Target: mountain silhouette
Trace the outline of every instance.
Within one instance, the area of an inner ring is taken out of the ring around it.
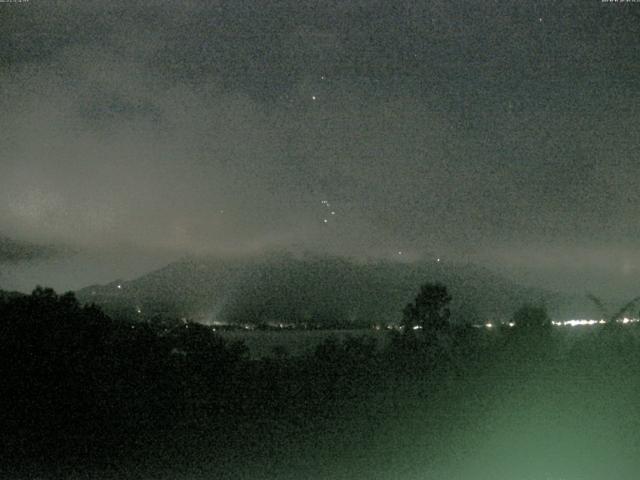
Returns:
[[[272,253],[241,259],[229,259],[188,257],[130,281],[118,281],[105,285],[94,285],[76,292],[80,301],[95,303],[111,314],[146,320],[161,318],[184,318],[207,323],[281,323],[323,327],[348,326],[358,327],[399,322],[403,306],[413,299],[422,283],[439,281],[447,286],[453,298],[451,306],[453,321],[478,323],[507,321],[518,307],[528,302],[545,304],[552,315],[571,300],[555,292],[519,285],[482,267],[431,261],[407,263],[384,261],[367,262],[332,256],[307,254]]]

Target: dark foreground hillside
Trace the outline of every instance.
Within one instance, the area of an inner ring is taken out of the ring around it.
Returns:
[[[0,303],[0,368],[2,407],[0,411],[1,477],[9,479],[59,478],[82,479],[382,479],[633,479],[640,470],[640,371],[640,346],[633,326],[602,328],[571,339],[565,330],[525,330],[484,331],[463,327],[449,327],[429,336],[421,332],[394,336],[383,349],[370,337],[328,340],[309,354],[293,357],[278,349],[270,358],[251,361],[243,344],[225,342],[207,327],[195,324],[141,325],[113,320],[94,307],[81,307],[72,295],[57,296],[52,290],[38,289],[32,295],[4,300]]]

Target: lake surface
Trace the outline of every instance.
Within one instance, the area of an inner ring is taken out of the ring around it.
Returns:
[[[250,358],[259,359],[273,354],[274,348],[283,347],[289,355],[299,355],[312,351],[325,340],[332,336],[336,337],[340,340],[350,337],[370,336],[376,338],[379,346],[385,346],[389,340],[391,331],[385,330],[364,329],[344,330],[288,330],[233,330],[229,331],[217,330],[218,334],[227,340],[232,341],[242,340],[250,350]],[[563,341],[569,346],[576,340],[586,335],[596,333],[604,327],[596,324],[594,325],[559,326],[554,327],[554,333],[557,339]],[[640,324],[633,323],[623,327],[634,335],[640,335]],[[497,334],[497,330],[487,330],[487,333]]]
[[[384,345],[390,336],[388,331],[368,329],[359,329],[355,330],[284,330],[280,331],[264,330],[244,330],[222,331],[217,332],[224,338],[231,341],[242,340],[250,350],[250,357],[256,359],[272,355],[275,347],[284,347],[290,355],[300,355],[312,351],[325,340],[332,336],[336,337],[340,340],[350,337],[370,336],[376,338],[380,345]]]

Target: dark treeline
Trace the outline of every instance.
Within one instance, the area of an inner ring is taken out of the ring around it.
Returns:
[[[571,336],[564,329],[552,330],[543,307],[526,306],[513,314],[518,325],[483,329],[450,323],[448,307],[450,297],[443,286],[426,285],[404,312],[404,332],[389,332],[392,338],[382,346],[371,336],[351,337],[341,342],[332,336],[306,355],[290,356],[284,348],[276,348],[270,357],[254,361],[243,344],[228,342],[204,325],[178,322],[155,325],[117,321],[93,306],[81,306],[72,294],[57,295],[53,290],[38,288],[30,295],[0,300],[0,369],[2,406],[0,416],[3,478],[31,478],[45,471],[52,478],[196,478],[413,478],[424,472],[456,478],[501,478],[496,472],[505,474],[568,475],[585,471],[588,479],[613,454],[624,479],[637,460],[625,454],[640,440],[640,426],[619,420],[638,411],[640,344],[634,326],[599,328]],[[586,460],[580,454],[592,452]]]

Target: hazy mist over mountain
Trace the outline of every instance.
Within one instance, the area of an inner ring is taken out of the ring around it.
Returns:
[[[587,300],[558,294],[549,290],[524,287],[480,267],[439,262],[401,262],[385,261],[363,262],[337,257],[308,254],[275,253],[236,260],[192,257],[181,260],[131,281],[117,281],[103,286],[95,285],[78,291],[80,300],[100,304],[108,311],[124,312],[133,317],[149,318],[155,315],[193,318],[204,323],[221,322],[254,323],[277,322],[302,324],[370,326],[375,323],[394,323],[400,320],[403,306],[413,299],[420,285],[427,281],[438,281],[447,285],[453,297],[452,307],[453,319],[460,322],[506,321],[522,303],[531,302],[545,304],[553,316],[566,318],[573,313],[594,313]]]

